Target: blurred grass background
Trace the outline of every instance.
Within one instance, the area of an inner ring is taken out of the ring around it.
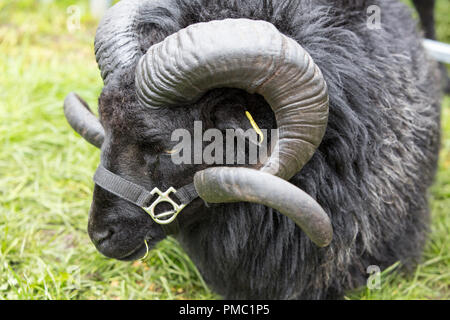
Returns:
[[[0,299],[214,299],[219,298],[206,287],[194,265],[173,239],[164,240],[145,261],[125,263],[107,259],[96,251],[86,232],[88,213],[93,187],[92,176],[99,159],[99,151],[82,140],[70,129],[63,116],[62,103],[66,94],[76,90],[96,110],[96,101],[103,84],[94,58],[93,41],[98,21],[89,15],[88,1],[15,0],[0,2]],[[446,96],[443,105],[443,137],[439,172],[431,192],[431,203],[433,219],[432,229],[422,262],[413,274],[405,276],[389,269],[382,274],[381,290],[364,289],[348,294],[348,299],[450,299],[450,253],[449,248],[450,216],[450,97]],[[437,32],[439,40],[450,43],[450,0],[437,0]],[[80,28],[69,32],[67,25],[78,11],[80,15]]]

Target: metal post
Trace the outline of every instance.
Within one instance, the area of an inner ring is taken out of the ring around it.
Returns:
[[[422,42],[425,48],[430,55],[430,56],[439,61],[445,63],[450,63],[450,44],[448,44],[432,40],[426,39]]]

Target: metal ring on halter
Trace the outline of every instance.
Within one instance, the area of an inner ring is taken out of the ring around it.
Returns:
[[[186,204],[179,205],[169,197],[170,193],[175,193],[177,192],[175,188],[171,187],[166,191],[162,193],[156,186],[151,192],[152,195],[158,194],[160,196],[148,207],[142,207],[151,217],[155,222],[162,225],[171,223],[176,217],[186,206]],[[161,202],[165,202],[171,204],[173,208],[172,210],[157,214],[156,215],[154,211],[157,205],[161,203]],[[170,217],[166,219],[162,219],[162,218]]]
[[[145,188],[123,178],[118,175],[113,173],[101,165],[97,169],[94,177],[94,181],[97,185],[121,198],[126,200],[140,207],[149,214],[152,219],[157,223],[163,225],[167,225],[174,221],[178,214],[189,204],[198,197],[194,184],[192,183],[181,187],[177,190],[171,186],[167,191],[163,192],[155,186],[150,192]],[[157,214],[155,214],[155,208],[162,202],[167,202],[172,206],[172,210]],[[172,192],[181,203],[179,204],[170,198]],[[159,197],[149,205],[149,201],[154,198],[155,194]]]

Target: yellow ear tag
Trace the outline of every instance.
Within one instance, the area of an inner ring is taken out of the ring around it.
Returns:
[[[175,149],[171,150],[163,151],[167,154],[171,154],[170,155],[178,153],[180,151],[178,149]]]
[[[264,138],[264,136],[262,132],[257,124],[254,120],[250,113],[247,111],[245,111],[245,113],[251,124],[254,130],[255,130],[259,137],[259,144],[261,144],[263,142]]]

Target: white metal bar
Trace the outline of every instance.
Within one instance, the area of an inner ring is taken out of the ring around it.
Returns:
[[[423,42],[423,44],[430,56],[437,60],[441,62],[448,63],[450,63],[450,44],[448,44],[432,40],[426,39]]]

